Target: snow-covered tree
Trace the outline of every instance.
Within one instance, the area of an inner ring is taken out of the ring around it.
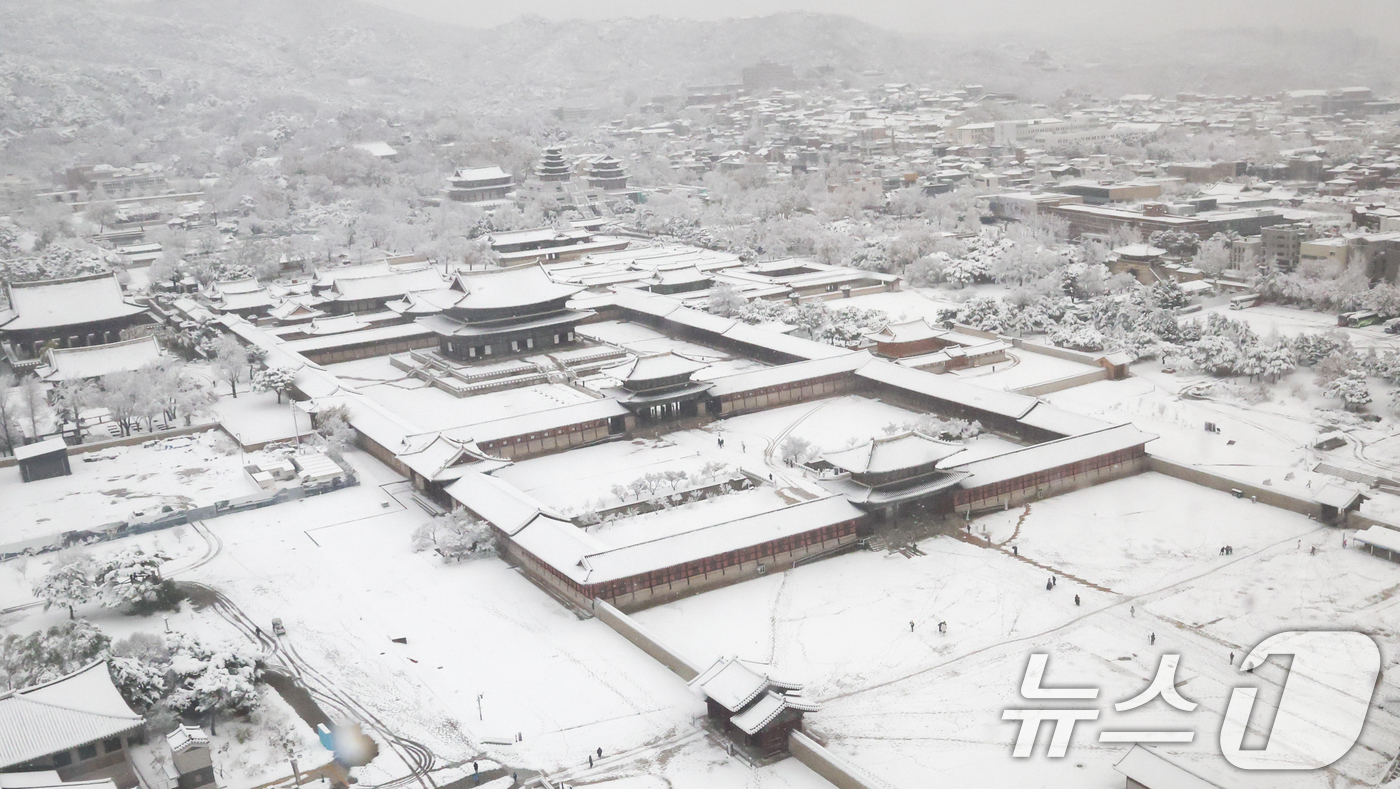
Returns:
[[[1284,341],[1269,346],[1266,351],[1265,368],[1262,374],[1271,381],[1276,381],[1296,369],[1296,363],[1295,356],[1291,348]]]
[[[1187,353],[1198,369],[1216,376],[1227,376],[1236,372],[1241,359],[1241,352],[1239,346],[1226,337],[1216,334],[1210,334],[1202,337],[1187,346]]]
[[[10,689],[24,688],[56,679],[107,655],[111,640],[87,620],[75,620],[24,636],[9,634],[0,641],[0,673]]]
[[[217,648],[207,646],[194,637],[176,633],[169,640],[171,651],[170,670],[173,674],[175,688],[166,701],[171,709],[186,714],[217,714],[248,715],[259,702],[258,681],[261,675],[257,654],[248,645],[225,645]]]
[[[334,459],[339,460],[343,452],[353,445],[357,434],[350,424],[350,411],[345,405],[336,405],[319,411],[315,416],[316,433],[324,443],[328,454]]]
[[[445,562],[460,561],[471,556],[488,555],[494,551],[494,537],[490,524],[472,515],[465,508],[457,508],[453,512],[436,518],[419,528],[413,536],[413,546],[415,551],[431,550],[439,554]]]
[[[295,382],[297,371],[289,366],[273,366],[260,371],[253,377],[253,383],[257,391],[271,391],[276,393],[278,403],[280,404],[282,395],[289,390]]]
[[[211,345],[210,349],[214,355],[211,364],[218,378],[229,383],[233,397],[237,399],[237,388],[239,382],[246,379],[248,371],[248,349],[232,334],[226,333],[221,335]]]
[[[1365,378],[1357,372],[1350,372],[1331,381],[1322,389],[1325,395],[1339,398],[1343,403],[1345,409],[1351,411],[1359,410],[1365,405],[1371,402],[1372,398]]]
[[[139,605],[152,603],[169,594],[159,568],[170,558],[160,551],[147,554],[139,548],[128,548],[98,562],[93,578],[103,604],[112,607],[124,605]]]
[[[732,284],[725,282],[720,282],[713,287],[707,297],[706,308],[708,312],[725,317],[731,317],[748,302],[738,292]]]
[[[801,464],[817,454],[821,450],[806,438],[790,434],[779,446],[778,451],[780,459],[789,466]]]
[[[114,684],[125,700],[140,713],[152,708],[163,698],[168,689],[167,670],[159,665],[131,657],[112,657],[109,662],[109,671]]]
[[[44,601],[46,610],[51,605],[69,609],[70,619],[75,619],[75,608],[95,600],[99,592],[95,578],[99,568],[90,556],[81,552],[73,552],[61,556],[33,589],[34,597]]]

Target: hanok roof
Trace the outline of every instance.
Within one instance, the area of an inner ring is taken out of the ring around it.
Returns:
[[[721,658],[691,681],[691,685],[700,689],[705,696],[732,712],[738,712],[756,700],[772,687],[790,690],[799,690],[801,685],[771,678],[766,672],[757,670],[749,664],[736,658]]]
[[[539,265],[522,268],[482,273],[459,273],[453,285],[454,289],[462,290],[463,294],[453,306],[457,309],[482,310],[532,305],[569,297],[581,291],[582,287],[555,283]]]
[[[399,454],[396,458],[430,482],[458,479],[469,470],[487,472],[509,465],[509,461],[487,455],[468,443],[439,435],[420,449]]]
[[[1030,412],[1019,419],[1022,424],[1065,436],[1094,432],[1112,426],[1112,423],[1095,418],[1067,411],[1051,404],[1042,402],[1037,404]]]
[[[14,456],[17,460],[21,461],[59,452],[66,452],[67,446],[62,438],[56,437],[14,448]]]
[[[302,330],[305,334],[317,336],[331,335],[360,330],[368,328],[372,325],[359,318],[353,313],[327,317],[318,317],[311,320],[309,325]]]
[[[162,352],[155,337],[148,336],[108,344],[69,348],[57,348],[46,351],[43,358],[49,370],[41,375],[44,380],[49,382],[72,381],[96,378],[115,373],[134,371],[162,359]]]
[[[603,373],[623,381],[648,381],[695,373],[709,366],[705,363],[692,360],[668,351],[652,355],[635,357],[616,367],[606,368]]]
[[[1356,504],[1358,499],[1364,499],[1363,493],[1344,486],[1329,483],[1318,490],[1314,495],[1314,500],[1323,505],[1333,507],[1339,510],[1345,510]]]
[[[1030,411],[1037,402],[1035,398],[968,384],[945,375],[940,375],[904,367],[889,361],[876,359],[868,362],[857,371],[858,376],[919,394],[992,414],[1014,418],[1020,418]]]
[[[121,286],[114,273],[103,273],[73,278],[8,284],[11,309],[15,316],[0,326],[0,330],[7,332],[50,329],[79,324],[86,324],[138,315],[145,309],[125,301]]]
[[[398,297],[417,291],[424,291],[444,288],[445,283],[441,275],[434,268],[426,267],[407,270],[390,269],[364,276],[337,276],[329,292],[322,295],[329,300],[350,301]]]
[[[958,470],[968,471],[972,476],[963,483],[963,488],[975,488],[1001,481],[1017,478],[1040,471],[1056,468],[1143,444],[1157,437],[1139,430],[1131,424],[1122,424],[1093,432],[1064,438],[1014,450],[999,455],[954,466]]]
[[[485,166],[487,167],[464,168],[460,168],[455,171],[452,177],[453,180],[464,180],[473,181],[505,178],[509,175],[498,166]]]
[[[514,535],[547,510],[545,506],[514,486],[490,475],[469,470],[444,490],[448,495],[479,516],[509,535]]]
[[[796,709],[806,712],[817,712],[821,707],[798,696],[777,693],[770,690],[756,702],[741,713],[732,716],[730,720],[736,727],[748,734],[753,735],[760,731],[787,709]]]
[[[916,431],[907,431],[892,436],[875,438],[868,442],[851,448],[823,454],[823,459],[837,467],[855,474],[872,473],[884,473],[934,464],[959,453],[966,449],[961,445],[943,442]]]
[[[99,661],[52,682],[0,696],[0,770],[92,742],[136,730],[144,724],[143,718],[131,710],[112,683],[106,661]]]
[[[930,326],[924,318],[898,323],[888,323],[878,331],[869,333],[866,336],[878,342],[899,343],[915,342],[934,338],[947,332],[942,329]]]

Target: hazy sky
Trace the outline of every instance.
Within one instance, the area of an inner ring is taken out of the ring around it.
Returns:
[[[850,15],[883,27],[914,32],[938,32],[941,28],[978,34],[1006,30],[1059,33],[1197,29],[1207,27],[1349,27],[1365,35],[1388,36],[1400,33],[1400,0],[511,0],[502,3],[479,0],[368,0],[378,4],[416,15],[478,27],[495,26],[527,13],[553,19],[631,17],[657,15],[707,19],[768,14],[787,10],[806,10]]]

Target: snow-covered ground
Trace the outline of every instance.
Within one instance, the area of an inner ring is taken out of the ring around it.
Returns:
[[[92,528],[128,519],[134,511],[165,504],[199,506],[256,492],[257,488],[243,471],[243,453],[225,454],[213,446],[223,434],[216,430],[160,441],[154,447],[128,446],[69,456],[72,474],[23,484],[17,467],[0,469],[0,499],[6,512],[0,523],[0,545],[54,535],[67,531]]]
[[[429,518],[407,495],[408,483],[363,453],[349,455],[364,483],[359,487],[210,521],[205,525],[224,545],[216,558],[186,577],[221,589],[266,631],[273,616],[283,619],[289,634],[283,641],[401,734],[432,747],[440,765],[487,754],[505,763],[552,771],[586,766],[586,755],[600,746],[613,760],[590,773],[603,778],[613,769],[665,774],[678,786],[703,787],[710,776],[733,776],[765,786],[818,787],[813,774],[789,764],[753,773],[712,746],[694,745],[703,704],[672,674],[597,620],[581,621],[511,567],[492,557],[452,565],[411,549],[412,533]],[[172,616],[172,625],[228,636],[228,628],[209,611]],[[389,750],[359,774],[363,781],[379,783],[406,773]],[[120,638],[143,622],[100,610],[94,620]],[[35,612],[11,625],[18,633],[57,619],[56,612]],[[514,745],[482,747],[483,738],[512,738],[519,733],[524,739]]]
[[[1321,463],[1386,477],[1400,476],[1400,464],[1396,464],[1395,420],[1367,423],[1338,409],[1335,401],[1322,397],[1311,383],[1312,371],[1299,370],[1270,388],[1267,400],[1255,403],[1227,396],[1198,399],[1183,397],[1180,392],[1196,385],[1221,382],[1207,376],[1163,373],[1157,363],[1140,363],[1132,366],[1133,377],[1119,381],[1102,381],[1044,396],[1047,401],[1065,409],[1115,422],[1128,421],[1160,437],[1148,444],[1148,452],[1255,484],[1266,484],[1297,496],[1308,497],[1325,484],[1351,484],[1337,477],[1312,471]],[[1379,518],[1400,518],[1400,497],[1376,491],[1362,511]],[[1311,448],[1320,433],[1332,429],[1332,422],[1340,426],[1350,444],[1328,452]],[[1220,432],[1206,432],[1207,422],[1215,424]]]
[[[579,326],[576,330],[577,334],[619,347],[637,354],[651,354],[669,351],[699,361],[725,362],[726,374],[765,367],[762,363],[734,356],[727,352],[704,345],[667,336],[645,325],[626,321],[603,321]]]
[[[72,549],[84,552],[98,559],[131,548],[138,548],[148,553],[161,552],[171,559],[165,568],[170,571],[191,565],[208,552],[208,545],[189,524]],[[0,610],[35,602],[31,590],[44,577],[51,565],[66,553],[58,552],[31,556],[22,556],[0,564]]]
[[[1387,666],[1395,661],[1391,637],[1400,619],[1389,595],[1395,584],[1394,565],[1341,545],[1342,534],[1298,516],[1156,474],[1144,474],[984,518],[972,523],[1002,545],[990,548],[945,536],[920,543],[926,556],[874,553],[848,555],[639,612],[636,619],[702,663],[724,654],[774,663],[779,675],[801,681],[825,708],[807,719],[834,749],[895,786],[923,787],[934,774],[947,785],[1115,788],[1124,780],[1112,767],[1128,746],[1098,744],[1099,730],[1188,728],[1199,732],[1193,744],[1165,746],[1202,770],[1244,787],[1315,787],[1375,783],[1400,746],[1400,723],[1389,710],[1400,694],[1392,680],[1384,680],[1360,745],[1333,767],[1312,774],[1251,776],[1231,770],[1218,754],[1217,733],[1231,687],[1263,681],[1270,704],[1285,673],[1272,664],[1247,677],[1230,665],[1254,644],[1279,630],[1327,627],[1361,628],[1378,636]],[[1036,759],[1011,759],[1017,724],[1002,721],[1001,710],[1026,707],[1017,694],[1030,652],[1050,654],[1046,685],[1101,687],[1098,703],[1061,705],[1105,708],[1098,722],[1079,724],[1067,759],[1043,758],[1048,733],[1042,731]],[[1194,714],[1176,712],[1159,701],[1133,712],[1115,713],[1110,706],[1145,689],[1163,653],[1180,653],[1179,692],[1202,705]],[[1044,587],[1052,573],[1061,580],[1052,592]],[[1219,555],[1222,544],[1234,545],[1233,556]]]
[[[225,384],[219,399],[210,407],[225,429],[244,446],[253,446],[276,441],[295,440],[298,435],[307,437],[313,430],[310,415],[293,407],[289,398],[283,397],[279,403],[275,392],[255,392],[246,383],[240,384],[238,398],[231,397]]]
[[[970,368],[949,373],[968,383],[999,390],[1011,390],[1093,372],[1102,368],[1042,354],[1013,349],[1007,353],[1011,358],[1007,361],[981,367]]]
[[[1321,312],[1274,304],[1266,304],[1242,310],[1230,310],[1227,296],[1208,300],[1201,313],[1186,315],[1183,319],[1201,318],[1205,312],[1218,312],[1229,318],[1246,322],[1253,331],[1262,337],[1267,337],[1275,332],[1285,337],[1290,337],[1303,333],[1320,333],[1338,330],[1348,336],[1356,347],[1363,349],[1373,347],[1394,349],[1400,346],[1400,335],[1387,335],[1380,324],[1358,328],[1338,327],[1336,314]]]
[[[441,430],[543,411],[562,406],[588,402],[595,398],[574,388],[560,384],[543,384],[460,398],[418,380],[405,377],[401,380],[375,384],[360,383],[360,391],[423,430]]]

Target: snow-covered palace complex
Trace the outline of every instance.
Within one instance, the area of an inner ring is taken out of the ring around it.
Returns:
[[[388,306],[436,337],[436,342],[387,357],[411,384],[392,388],[330,370],[300,354],[297,344],[230,314],[223,323],[246,343],[265,350],[268,364],[297,368],[295,394],[312,413],[343,405],[361,447],[411,480],[425,504],[443,509],[462,508],[491,525],[505,554],[562,601],[586,609],[598,598],[628,611],[846,551],[909,514],[955,525],[973,513],[1010,506],[1145,471],[1150,433],[1059,409],[1031,394],[994,389],[941,373],[948,360],[1001,341],[958,327],[916,329],[918,355],[899,355],[893,331],[885,331],[873,353],[801,339],[775,327],[754,326],[684,306],[676,297],[623,288],[600,293],[556,283],[538,266],[481,274],[460,274],[438,290],[415,292]],[[1117,358],[1075,355],[1094,379],[1123,376],[1126,368]],[[980,434],[953,441],[942,425],[980,425]],[[790,436],[798,421],[817,427],[818,442]]]

